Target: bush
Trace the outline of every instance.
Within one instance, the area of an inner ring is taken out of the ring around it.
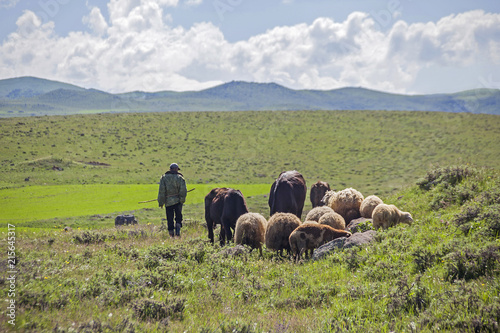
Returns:
[[[96,244],[101,243],[106,241],[106,239],[114,239],[114,236],[109,236],[98,231],[85,231],[81,233],[73,236],[73,239],[75,243],[88,245],[91,244]]]
[[[485,237],[491,239],[496,239],[500,233],[500,204],[487,205],[480,200],[464,206],[460,212],[454,216],[452,222],[466,235],[477,233],[477,237]]]
[[[133,303],[133,309],[136,315],[142,320],[161,320],[167,318],[171,318],[182,319],[182,315],[185,308],[185,299],[181,298],[177,298],[168,300],[168,304],[164,302],[149,299],[145,299],[137,301]]]
[[[431,299],[427,288],[420,285],[420,276],[418,276],[415,281],[415,282],[409,285],[406,276],[397,281],[397,286],[393,292],[389,294],[388,312],[394,316],[398,316],[400,312],[414,313],[415,314],[424,310],[430,303]]]
[[[467,280],[476,279],[483,276],[491,275],[498,272],[498,266],[500,263],[500,246],[491,245],[483,249],[478,250],[474,250],[468,247],[459,250],[448,254],[444,258],[446,269],[446,274],[445,279],[449,281],[460,280],[462,279]]]
[[[436,255],[434,254],[430,251],[426,249],[419,248],[413,252],[412,255],[414,257],[413,261],[415,270],[418,273],[424,273],[427,269],[433,267],[436,262]]]
[[[425,177],[417,182],[417,185],[423,190],[428,191],[434,187],[440,184],[446,184],[452,186],[454,186],[461,182],[466,178],[474,174],[475,174],[476,170],[467,166],[455,166],[451,167],[439,168],[429,171]]]

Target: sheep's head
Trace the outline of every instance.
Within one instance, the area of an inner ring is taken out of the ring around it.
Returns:
[[[410,213],[408,212],[404,212],[402,216],[402,221],[400,222],[410,225],[413,223],[413,219]]]
[[[326,206],[330,206],[330,200],[333,196],[335,193],[335,191],[333,190],[328,190],[323,197],[320,201],[323,207],[325,204]]]

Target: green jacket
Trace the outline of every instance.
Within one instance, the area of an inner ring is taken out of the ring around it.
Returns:
[[[184,203],[186,199],[187,191],[186,184],[182,174],[178,173],[176,174],[169,171],[161,177],[160,182],[159,190],[157,199],[160,206],[164,205],[167,207],[174,205],[178,203]]]

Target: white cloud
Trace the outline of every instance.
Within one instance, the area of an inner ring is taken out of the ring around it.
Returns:
[[[33,12],[27,11],[17,20],[18,29],[0,45],[0,78],[29,75],[59,80],[113,92],[140,90],[152,91],[165,90],[197,90],[234,79],[263,82],[276,82],[296,89],[331,89],[346,86],[358,86],[401,93],[413,92],[416,79],[425,69],[440,67],[446,68],[467,69],[483,66],[489,69],[489,73],[479,73],[473,81],[482,75],[500,75],[500,15],[474,11],[446,17],[437,22],[409,24],[403,21],[396,22],[388,29],[380,30],[377,23],[368,13],[354,12],[343,22],[336,22],[329,18],[319,18],[310,24],[277,27],[243,41],[229,43],[218,27],[209,22],[199,22],[190,28],[172,27],[164,10],[178,4],[178,0],[111,0],[108,4],[109,18],[107,22],[98,8],[92,8],[83,21],[91,28],[93,33],[74,32],[62,37],[54,33],[54,22],[43,23]],[[499,78],[494,77],[483,82],[497,82]]]
[[[16,5],[20,0],[0,0],[0,8],[4,8],[7,9],[15,7]]]
[[[197,6],[202,4],[203,0],[186,0],[185,3],[189,6]]]
[[[108,26],[108,25],[99,8],[95,7],[94,6],[88,16],[84,16],[82,20],[84,24],[87,24],[96,34],[101,35],[105,34],[107,32]]]

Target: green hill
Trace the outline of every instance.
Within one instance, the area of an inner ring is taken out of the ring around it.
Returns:
[[[281,171],[295,169],[303,173],[310,187],[316,180],[326,180],[335,188],[355,187],[363,191],[386,194],[399,189],[432,165],[446,165],[463,161],[494,167],[500,164],[499,116],[490,115],[457,114],[438,112],[352,111],[272,111],[244,112],[175,112],[106,114],[42,117],[8,118],[0,120],[0,187],[14,187],[30,185],[98,184],[154,184],[172,161],[182,164],[184,174],[191,183],[272,183]]]
[[[201,111],[249,111],[272,110],[357,110],[434,111],[500,114],[500,90],[480,89],[452,94],[418,95],[404,95],[392,94],[360,88],[345,88],[325,91],[319,90],[292,90],[274,83],[254,83],[234,81],[201,91],[175,92],[171,91],[155,92],[134,92],[119,94],[112,94],[92,89],[85,89],[57,82],[26,77],[13,79],[0,80],[0,117],[35,115],[62,115],[80,113],[125,112]]]
[[[0,99],[15,100],[26,98],[30,98],[38,96],[55,90],[62,89],[77,91],[82,91],[86,89],[80,87],[60,82],[43,79],[32,77],[19,77],[10,79],[0,80]]]

